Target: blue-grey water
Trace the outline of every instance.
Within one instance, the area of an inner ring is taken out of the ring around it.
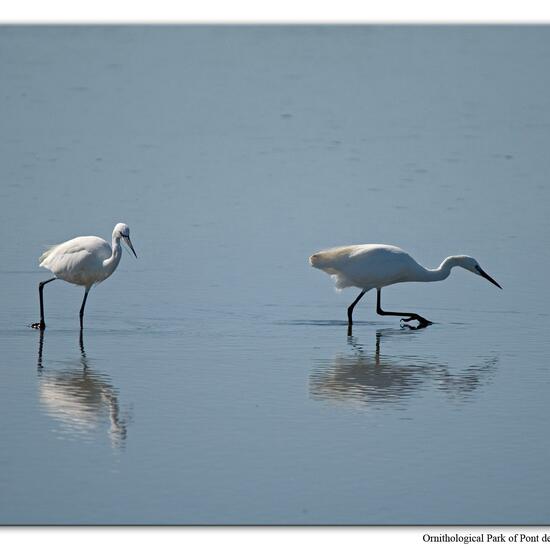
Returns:
[[[89,524],[426,524],[549,523],[550,489],[548,419],[550,414],[549,261],[550,27],[0,27],[0,347],[0,524]],[[471,254],[503,287],[503,291],[459,268],[443,283],[398,285],[382,291],[385,308],[418,312],[436,323],[423,331],[400,329],[398,318],[376,316],[372,292],[356,307],[353,337],[346,336],[346,309],[358,290],[334,291],[330,278],[307,265],[308,255],[327,246],[367,242],[398,244],[426,266],[436,267],[447,254]],[[109,236],[117,221],[129,223],[138,260],[125,253],[115,274],[89,293],[82,340],[77,326],[82,289],[57,280],[44,288],[47,328],[42,335],[27,325],[38,320],[38,282],[49,277],[36,260],[46,246],[80,235]]]

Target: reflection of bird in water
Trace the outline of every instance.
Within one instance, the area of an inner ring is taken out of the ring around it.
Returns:
[[[450,396],[463,399],[483,383],[494,369],[497,358],[485,359],[478,365],[472,365],[458,372],[450,369],[448,365],[416,357],[402,357],[398,359],[384,356],[380,352],[380,342],[383,336],[391,336],[396,331],[377,331],[375,353],[366,353],[353,337],[347,338],[355,353],[336,356],[329,366],[324,363],[318,366],[310,375],[310,394],[313,399],[341,402],[361,407],[378,406],[408,398],[421,390],[425,384],[431,382],[439,389]]]
[[[123,445],[127,435],[128,417],[121,414],[118,398],[118,392],[111,384],[108,376],[93,371],[89,366],[89,361],[85,353],[81,330],[80,335],[80,347],[81,353],[78,363],[67,368],[51,370],[44,368],[42,355],[44,333],[41,332],[40,338],[38,364],[39,368],[39,393],[40,401],[48,414],[60,422],[65,432],[75,434],[86,435],[98,430],[108,419],[109,425],[109,436],[113,446],[118,447]]]

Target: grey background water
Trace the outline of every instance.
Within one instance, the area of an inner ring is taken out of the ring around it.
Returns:
[[[550,30],[545,27],[1,27],[0,32],[0,227],[2,238],[0,333],[0,523],[343,523],[378,524],[451,523],[548,523],[550,490],[548,288],[550,90]],[[431,268],[449,254],[470,253],[504,288],[503,292],[460,269],[441,284],[404,284],[384,291],[385,306],[412,309],[437,323],[417,333],[400,328],[398,319],[376,317],[371,294],[357,307],[354,337],[346,337],[345,310],[357,291],[334,292],[330,278],[306,264],[308,255],[324,247],[365,242],[398,244]],[[27,326],[38,319],[37,283],[48,276],[36,263],[45,245],[92,233],[108,239],[116,222],[128,222],[139,260],[126,254],[114,275],[90,293],[81,350],[77,317],[83,290],[59,281],[45,288],[47,328],[42,338]]]

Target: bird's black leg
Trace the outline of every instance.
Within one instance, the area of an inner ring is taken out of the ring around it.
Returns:
[[[83,326],[83,322],[84,310],[87,298],[90,288],[86,288],[84,296],[79,315],[80,317],[80,326],[82,332]]]
[[[37,329],[44,330],[46,326],[45,324],[44,317],[43,294],[43,287],[48,283],[57,279],[54,276],[53,278],[39,283],[39,288],[40,310],[40,322],[31,324],[31,327]]]
[[[353,303],[349,306],[347,311],[348,319],[348,336],[351,336],[352,332],[352,326],[353,322],[352,319],[353,310],[354,308],[367,291],[363,290],[358,296]]]
[[[419,325],[415,329],[424,328],[434,323],[415,313],[401,312],[389,312],[381,310],[381,289],[377,289],[377,314],[384,316],[384,315],[399,316],[407,316],[408,318],[400,319],[405,323],[414,320],[418,321]],[[408,325],[406,325],[410,328],[414,328]]]

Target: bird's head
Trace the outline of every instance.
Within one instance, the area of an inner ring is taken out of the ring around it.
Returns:
[[[123,238],[123,241],[129,248],[136,258],[138,257],[131,242],[130,237],[130,229],[128,225],[124,223],[118,223],[115,227],[113,231],[113,238],[118,240]]]
[[[459,266],[469,271],[486,279],[499,288],[503,289],[498,283],[481,268],[478,261],[472,257],[468,256],[454,256],[455,265]]]

